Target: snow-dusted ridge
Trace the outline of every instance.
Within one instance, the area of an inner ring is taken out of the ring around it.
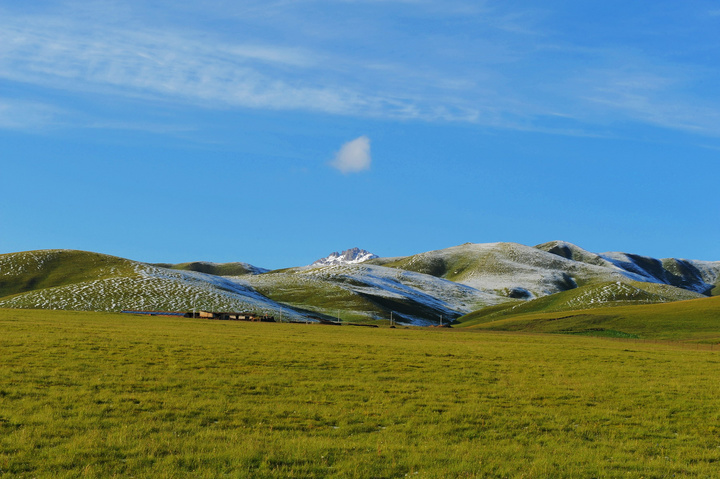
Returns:
[[[511,301],[520,306],[528,301],[568,290],[578,291],[568,303],[578,308],[609,304],[675,301],[717,293],[720,289],[720,262],[673,259],[657,259],[624,253],[591,253],[567,242],[555,241],[533,247],[512,243],[467,244],[405,257],[372,259],[376,256],[358,248],[331,255],[309,266],[270,271],[243,263],[220,263],[199,262],[174,265],[151,265],[101,254],[66,250],[35,251],[0,255],[0,307],[119,311],[125,309],[184,310],[201,309],[256,312],[302,321],[313,315],[334,317],[343,311],[350,319],[388,320],[392,311],[396,320],[413,324],[434,324],[489,306]]]
[[[391,310],[396,320],[410,324],[421,325],[438,324],[441,320],[447,321],[483,307],[510,300],[492,293],[483,292],[469,286],[433,276],[400,269],[368,264],[335,264],[308,266],[246,278],[248,282],[261,290],[276,291],[280,289],[305,289],[309,291],[325,291],[325,296],[336,295],[338,291],[345,291],[347,308],[354,308],[352,298],[356,298],[357,302],[366,301],[376,306],[371,310],[352,311],[354,314],[364,316],[368,319],[389,319]]]
[[[149,310],[188,311],[200,309],[223,311],[253,312],[278,316],[291,320],[305,320],[304,316],[293,309],[275,302],[263,296],[242,280],[191,271],[174,270],[92,253],[53,250],[4,255],[0,255],[0,281],[25,281],[24,275],[42,273],[49,263],[58,263],[66,270],[72,270],[78,258],[92,264],[99,262],[100,268],[93,271],[94,277],[73,280],[66,284],[52,285],[0,298],[0,307],[102,311]],[[107,261],[109,266],[102,266],[102,261]],[[68,257],[63,265],[63,256]]]
[[[527,299],[537,298],[573,288],[583,284],[623,281],[632,281],[665,284],[691,291],[707,294],[717,284],[720,273],[720,262],[706,262],[669,259],[659,260],[621,253],[593,254],[569,243],[556,241],[533,247],[512,243],[466,244],[441,250],[423,253],[385,264],[392,267],[426,273],[441,277],[485,291]]]
[[[624,271],[629,275],[638,275],[643,281],[657,283],[668,284],[699,293],[705,294],[712,290],[720,277],[720,262],[712,262],[671,258],[659,259],[618,252],[608,252],[598,255],[619,269]]]

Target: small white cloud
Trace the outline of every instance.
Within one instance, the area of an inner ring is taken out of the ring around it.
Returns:
[[[345,143],[337,153],[330,165],[345,174],[358,172],[369,169],[371,164],[370,145],[370,139],[366,136],[360,136],[360,137]]]

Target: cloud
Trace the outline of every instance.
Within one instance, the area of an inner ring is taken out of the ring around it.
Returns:
[[[0,79],[50,91],[69,91],[75,94],[106,95],[153,101],[164,105],[167,101],[213,109],[243,108],[308,111],[360,117],[474,122],[479,115],[462,94],[474,85],[463,76],[447,75],[430,66],[418,67],[412,59],[397,62],[393,55],[386,56],[385,42],[373,41],[360,50],[370,52],[363,55],[346,55],[346,45],[366,44],[373,36],[364,31],[348,36],[348,28],[323,28],[320,37],[334,41],[307,41],[306,30],[317,31],[318,25],[299,8],[284,8],[296,2],[274,2],[265,10],[264,2],[249,1],[240,4],[241,12],[227,20],[237,27],[234,34],[209,31],[207,23],[196,21],[181,29],[173,16],[157,22],[143,23],[135,18],[153,18],[138,5],[106,1],[72,2],[70,13],[29,11],[25,13],[0,8]],[[425,0],[373,0],[379,3],[417,3],[429,9],[432,3]],[[212,17],[231,3],[226,0],[214,0],[217,10],[206,14]],[[276,25],[289,25],[284,40],[277,40]],[[110,21],[98,12],[110,5],[116,8]],[[255,19],[261,23],[263,34],[254,26]],[[372,65],[387,65],[383,69]]]
[[[675,65],[643,62],[641,57],[628,55],[624,58],[615,58],[611,64],[603,68],[589,68],[578,77],[568,79],[564,84],[570,96],[576,98],[583,111],[575,110],[575,118],[596,125],[606,121],[631,121],[679,131],[684,131],[720,137],[720,111],[709,93],[704,102],[694,101],[690,90],[700,94],[704,88],[697,79],[706,73],[688,66],[684,70]]]
[[[17,118],[15,105],[0,105],[0,128],[21,128],[41,122],[68,123],[64,111],[94,115],[89,104],[121,105],[122,99],[140,100],[150,108],[174,105],[221,110],[246,109],[316,112],[362,118],[465,123],[503,129],[581,134],[628,121],[719,137],[720,98],[712,87],[720,76],[720,69],[690,54],[669,56],[657,49],[648,53],[640,38],[620,49],[591,37],[582,41],[548,26],[552,11],[519,10],[488,0],[274,0],[207,0],[201,9],[190,2],[176,8],[170,0],[147,2],[108,0],[62,0],[63,8],[49,9],[0,7],[0,81],[25,91],[40,103],[57,103],[57,113],[34,107]],[[448,28],[438,28],[426,35],[420,26],[434,24],[441,15]],[[68,103],[76,98],[91,95],[90,100]],[[101,95],[109,101],[94,102]]]
[[[370,142],[368,136],[361,136],[344,144],[337,153],[330,165],[345,174],[351,173],[355,173],[369,169],[371,165]]]
[[[0,129],[36,129],[46,127],[55,123],[55,118],[63,112],[52,106],[30,101],[9,99],[0,97]]]

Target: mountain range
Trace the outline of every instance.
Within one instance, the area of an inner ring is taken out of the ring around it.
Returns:
[[[160,310],[187,311],[201,309],[219,311],[249,311],[273,315],[289,321],[303,321],[314,318],[366,321],[387,320],[392,312],[395,320],[408,324],[427,325],[455,320],[471,313],[477,318],[523,311],[568,311],[581,309],[670,302],[720,295],[720,263],[670,258],[660,259],[625,253],[592,253],[568,242],[554,241],[532,247],[513,243],[468,244],[404,257],[382,258],[357,248],[330,255],[310,265],[271,271],[244,263],[225,263],[191,262],[179,264],[148,264],[101,254],[69,250],[44,250],[0,255],[0,307],[113,311],[130,310]]]

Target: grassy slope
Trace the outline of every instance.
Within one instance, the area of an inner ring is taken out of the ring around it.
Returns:
[[[458,323],[464,326],[468,326],[497,320],[505,316],[546,312],[552,312],[571,311],[580,309],[639,304],[660,303],[702,298],[702,295],[667,285],[652,283],[630,282],[609,282],[588,285],[525,302],[518,302],[482,309],[459,318]]]
[[[537,245],[534,248],[554,254],[572,260],[599,266],[610,266],[611,264],[596,254],[587,251],[573,244],[560,241],[553,241]]]
[[[8,296],[33,290],[63,286],[96,279],[100,277],[118,277],[134,272],[133,262],[112,256],[82,251],[49,250],[0,255],[0,297]]]
[[[467,243],[466,245],[404,257],[382,264],[385,266],[417,272],[455,281],[476,270],[491,271],[496,269],[497,264],[495,256],[490,253],[480,257],[462,246],[473,246]]]
[[[529,290],[537,296],[542,296],[584,285],[613,281],[630,281],[612,262],[569,243],[554,241],[533,248],[513,243],[467,244],[384,262],[386,266],[425,273],[483,289],[494,289],[503,294],[515,297],[513,284]],[[629,271],[653,275],[658,280],[677,287],[693,289],[704,282],[717,285],[713,291],[702,292],[708,294],[717,294],[720,283],[720,263],[690,261],[674,259],[661,260],[633,255],[620,254]]]
[[[174,264],[162,263],[152,264],[155,266],[171,269],[187,271],[192,271],[221,276],[241,276],[255,273],[257,269],[252,266],[245,263],[238,262],[224,263],[193,262]]]
[[[561,270],[567,268],[568,264],[563,258],[537,249],[513,243],[477,244],[468,243],[463,245],[402,258],[397,261],[385,264],[385,266],[419,272],[459,282],[471,277],[475,274],[513,274],[512,268],[526,266]]]
[[[603,253],[624,262],[629,270],[637,272],[641,271],[666,284],[681,288],[696,290],[697,286],[703,283],[714,284],[715,288],[710,291],[699,291],[704,294],[711,295],[716,295],[720,284],[720,262],[696,261],[672,258],[658,259],[631,254],[617,253]],[[597,254],[589,252],[570,243],[559,241],[551,241],[534,247],[540,250],[550,252],[559,256],[592,265],[605,266],[611,266],[611,262]]]
[[[456,317],[461,313],[445,308],[445,303],[434,298],[449,295],[454,305],[460,304],[464,312],[481,306],[467,288],[431,277],[421,281],[415,276],[394,269],[366,270],[371,267],[322,268],[310,271],[292,269],[260,275],[244,275],[235,280],[217,277],[218,273],[238,273],[237,269],[218,269],[221,265],[198,263],[178,266],[178,271],[97,254],[74,251],[43,251],[6,255],[1,258],[0,277],[6,296],[0,296],[0,307],[111,311],[126,309],[185,310],[200,308],[215,310],[250,311],[278,314],[280,309],[285,309],[284,317],[298,316],[293,311],[261,297],[263,293],[273,300],[320,315],[334,317],[340,312],[341,319],[351,321],[389,319],[391,310],[408,320],[437,321]],[[204,276],[194,271],[208,265],[213,276]],[[261,293],[254,295],[242,285],[251,282]],[[389,293],[384,287],[395,288]]]
[[[339,313],[340,318],[354,321],[367,320],[389,320],[391,311],[395,313],[394,319],[401,321],[414,321],[437,322],[442,318],[446,321],[462,314],[450,308],[460,307],[465,311],[478,307],[482,303],[478,292],[464,286],[430,277],[400,271],[396,269],[365,265],[347,265],[279,270],[246,278],[260,292],[274,300],[300,308],[334,316]]]
[[[383,309],[367,299],[330,282],[302,275],[294,274],[289,270],[283,270],[253,277],[250,282],[258,292],[275,301],[322,315],[328,315],[333,317],[339,314],[341,320],[350,321],[361,321],[389,317]]]
[[[48,250],[0,255],[0,307],[108,311],[117,311],[128,309],[187,311],[195,309],[203,309],[229,311],[250,311],[269,314],[281,314],[284,318],[299,319],[299,315],[284,306],[276,304],[245,287],[232,284],[224,279],[165,269],[106,255],[72,250]]]
[[[138,278],[137,268],[139,263],[106,255],[77,251],[52,250],[0,255],[0,300],[5,307],[116,310],[128,308],[159,309],[192,309],[197,308],[234,310],[256,308],[221,289],[197,283],[191,285],[162,278]],[[410,299],[354,292],[342,287],[342,278],[303,278],[291,269],[260,276],[259,281],[251,280],[261,293],[276,301],[334,317],[339,310],[341,318],[352,321],[388,318],[390,311],[437,320],[442,313]],[[491,248],[481,247],[482,256],[477,256],[478,245],[467,245],[405,258],[397,258],[393,261],[375,260],[396,268],[417,271],[454,280],[461,280],[483,272],[512,275],[513,261],[527,262],[542,267],[550,256],[550,265],[560,268],[564,260],[554,255],[510,243],[499,243]],[[588,306],[588,286],[582,287],[517,306],[513,313],[537,311],[563,311]],[[662,285],[629,282],[642,289],[634,300],[642,302],[689,299],[693,293],[680,294],[680,290]],[[207,272],[213,274],[247,274],[246,264],[238,263],[215,265],[204,262],[173,265],[179,269],[194,271],[210,268]],[[491,319],[490,313],[497,315],[501,307],[492,307],[471,318],[476,323]],[[591,254],[575,248],[567,256],[592,262],[586,256]],[[568,285],[557,284],[558,289],[566,289]],[[618,299],[607,297],[608,302]]]
[[[510,315],[508,310],[487,315],[469,315],[461,318],[465,326],[481,329],[504,331],[521,331],[551,333],[566,332],[575,332],[593,334],[603,334],[603,330],[634,335],[641,338],[678,340],[689,339],[714,342],[720,341],[720,296],[668,303],[610,307],[603,307],[595,309],[554,312],[545,312],[537,311]]]
[[[574,261],[543,250],[513,243],[469,244],[415,255],[385,264],[385,266],[428,274],[475,287],[495,289],[502,294],[512,296],[514,283],[539,296],[570,289],[587,284],[624,279],[619,273],[602,268],[597,265]]]
[[[682,349],[668,344],[640,344],[556,335],[481,334],[427,329],[381,329],[274,324],[259,324],[125,316],[119,314],[0,310],[0,477],[318,477],[341,478],[390,477],[715,477],[720,456],[720,373],[718,351]]]

